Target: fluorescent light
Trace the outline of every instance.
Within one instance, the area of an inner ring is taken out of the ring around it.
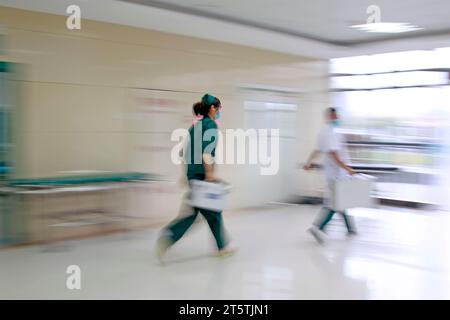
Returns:
[[[407,23],[393,23],[382,22],[378,23],[372,23],[350,26],[353,28],[368,32],[377,33],[396,33],[409,32],[423,29],[423,28]]]

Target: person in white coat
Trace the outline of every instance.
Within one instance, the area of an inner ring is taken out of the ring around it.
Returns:
[[[326,226],[331,220],[336,212],[332,207],[332,201],[330,197],[333,193],[335,182],[349,175],[355,174],[355,171],[347,165],[349,158],[344,144],[340,135],[336,130],[339,119],[335,108],[328,108],[325,115],[327,124],[320,130],[316,149],[310,155],[307,162],[304,167],[305,170],[311,170],[313,167],[313,162],[321,155],[323,155],[323,165],[327,182],[329,196],[325,200],[324,206],[315,220],[312,227],[309,230],[319,243],[323,243],[324,239],[324,230]],[[344,211],[339,213],[343,216],[349,235],[355,235],[356,231],[350,216]]]

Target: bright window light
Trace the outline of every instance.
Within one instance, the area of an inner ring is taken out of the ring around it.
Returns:
[[[362,75],[339,77],[335,77],[331,78],[331,87],[334,89],[372,89],[392,87],[424,86],[449,85],[448,72],[416,71],[411,72],[392,73],[369,75]]]
[[[435,50],[421,50],[387,53],[364,56],[358,56],[332,59],[330,62],[330,72],[334,74],[365,74],[386,72],[416,70],[443,68],[450,68],[450,48],[440,48]]]

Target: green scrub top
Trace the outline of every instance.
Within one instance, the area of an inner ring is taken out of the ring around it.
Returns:
[[[189,129],[189,144],[186,150],[186,156],[185,160],[187,164],[187,179],[190,180],[192,179],[205,180],[205,171],[203,158],[203,154],[209,154],[213,157],[215,157],[215,150],[218,138],[218,128],[216,122],[207,116],[199,121]]]

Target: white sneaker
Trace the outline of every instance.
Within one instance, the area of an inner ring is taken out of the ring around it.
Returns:
[[[157,257],[158,259],[161,264],[164,264],[164,258],[165,254],[170,246],[170,242],[166,239],[161,237],[161,238],[158,239],[156,245],[156,251]]]
[[[347,233],[348,238],[349,237],[356,237],[358,235],[357,231],[353,230],[349,231]]]
[[[234,255],[237,251],[237,249],[235,248],[227,248],[225,249],[219,250],[217,254],[220,257],[225,258],[223,257],[228,257]]]
[[[308,230],[314,237],[319,244],[323,244],[324,242],[324,234],[320,229],[315,226],[310,227]]]

